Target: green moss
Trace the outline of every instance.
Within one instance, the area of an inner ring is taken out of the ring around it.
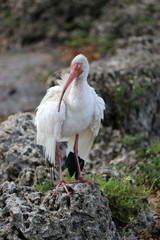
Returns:
[[[2,21],[2,25],[5,27],[18,27],[19,25],[19,21],[15,15],[11,10],[7,8],[8,9],[4,9],[1,11]]]
[[[65,43],[67,46],[74,47],[78,47],[86,45],[89,41],[88,37],[87,36],[87,31],[83,30],[78,30],[73,32],[71,37],[67,39],[66,39]]]
[[[149,4],[147,8],[148,9],[150,13],[155,13],[155,6],[153,4]]]
[[[145,18],[137,19],[136,24],[138,26],[143,25],[147,25],[148,23],[152,23],[157,22],[155,21],[157,20],[152,17],[149,17]]]
[[[67,39],[65,42],[66,45],[72,47],[78,47],[83,46],[87,44],[87,40],[83,38],[76,38],[78,39],[74,39],[70,40],[72,39]]]
[[[93,19],[87,19],[89,20],[81,21],[79,23],[80,27],[83,29],[89,30],[91,28],[93,21]]]
[[[47,26],[45,26],[47,25],[42,23],[40,24],[39,25],[39,29],[42,34],[46,34],[48,30]]]
[[[104,38],[98,38],[95,34],[89,33],[84,29],[85,30],[80,30],[74,31],[70,37],[71,38],[66,39],[65,43],[67,46],[74,47],[79,47],[87,45],[93,45],[98,49],[100,53],[104,55],[106,53],[112,48],[114,47],[117,40],[117,39],[113,34],[109,34]]]
[[[114,35],[110,34],[111,35],[107,35],[106,38],[103,38],[99,39],[99,49],[101,53],[106,53],[112,48],[115,46],[117,39]]]

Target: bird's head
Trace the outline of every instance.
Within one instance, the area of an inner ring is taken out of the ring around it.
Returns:
[[[66,90],[72,82],[72,81],[78,77],[80,79],[86,79],[88,75],[89,69],[89,64],[87,59],[84,55],[80,54],[76,56],[72,61],[70,67],[70,74],[63,88],[60,98],[58,106],[58,113],[60,110],[61,102],[63,98],[63,96]]]

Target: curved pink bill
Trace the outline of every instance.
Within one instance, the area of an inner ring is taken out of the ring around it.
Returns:
[[[71,72],[66,82],[61,94],[58,106],[58,112],[60,112],[61,101],[62,101],[64,94],[66,90],[74,79],[80,74],[77,70],[76,72],[73,68],[73,70],[71,70]]]

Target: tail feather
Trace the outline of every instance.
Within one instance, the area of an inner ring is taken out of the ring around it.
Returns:
[[[76,161],[75,156],[76,155],[72,152],[71,151],[66,159],[65,165],[68,170],[70,176],[71,178],[74,174],[75,172],[75,179],[79,178],[78,177],[78,173]],[[81,171],[82,171],[84,164],[84,160],[78,156],[80,167]]]

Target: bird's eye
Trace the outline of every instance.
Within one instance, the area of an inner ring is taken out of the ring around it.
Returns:
[[[81,67],[79,63],[78,68],[80,68]]]

